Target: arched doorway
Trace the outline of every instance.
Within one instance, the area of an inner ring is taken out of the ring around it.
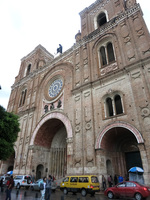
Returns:
[[[43,172],[41,175],[42,177],[47,175],[50,174],[56,178],[59,178],[65,176],[67,167],[66,150],[66,142],[67,134],[66,129],[62,121],[58,119],[48,119],[48,120],[44,122],[38,130],[35,137],[33,150],[33,160],[35,160],[34,164],[33,162],[34,167],[32,168],[36,169],[36,180],[40,175],[40,171],[38,167],[38,163],[42,163],[43,165]]]
[[[43,177],[44,168],[45,167],[41,164],[37,166],[36,171],[36,180],[37,180]]]
[[[132,126],[126,123],[121,123],[117,122],[106,127],[100,134],[97,139],[96,148],[97,149],[102,149],[106,160],[106,174],[110,173],[114,176],[115,174],[119,175],[120,174],[124,176],[124,177],[128,175],[128,171],[131,167],[138,166],[143,168],[142,161],[139,148],[139,143],[143,143],[144,142],[140,133]],[[110,172],[110,162],[112,166]]]
[[[15,154],[15,150],[14,153],[5,161],[3,161],[4,164],[7,170],[7,172],[12,171],[13,171],[14,166]],[[5,173],[6,173],[6,172],[5,171]]]

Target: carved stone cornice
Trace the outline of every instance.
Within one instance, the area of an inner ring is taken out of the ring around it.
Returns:
[[[94,8],[98,6],[98,8],[101,8],[104,7],[110,0],[98,0],[91,4],[90,6],[81,11],[79,14],[80,16],[82,15],[88,11],[88,12]],[[100,3],[101,3],[101,4]],[[100,4],[100,5],[99,4]],[[99,5],[99,6],[98,5]]]
[[[120,14],[109,21],[104,25],[101,27],[92,32],[87,36],[86,35],[83,39],[84,42],[92,40],[100,36],[101,35],[105,34],[105,33],[119,24],[124,20],[132,15],[137,12],[141,10],[140,6],[141,5],[137,4],[135,6],[127,10],[123,13]]]
[[[36,107],[31,107],[33,108],[27,109],[23,111],[18,112],[17,115],[20,117],[26,114],[28,114],[35,111]]]

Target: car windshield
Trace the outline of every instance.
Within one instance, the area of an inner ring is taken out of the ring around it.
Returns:
[[[18,180],[23,178],[23,176],[15,176],[14,179]]]
[[[69,181],[69,177],[65,177],[63,180],[63,182],[68,182]]]

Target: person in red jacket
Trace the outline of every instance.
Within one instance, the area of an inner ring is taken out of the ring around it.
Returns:
[[[7,199],[11,200],[11,193],[13,186],[14,188],[14,182],[13,177],[12,175],[8,181],[7,180],[6,187],[7,185],[6,194],[6,200],[9,200]]]

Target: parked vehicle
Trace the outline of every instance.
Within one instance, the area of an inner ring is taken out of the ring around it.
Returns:
[[[31,190],[35,190],[39,191],[40,190],[39,187],[39,182],[43,180],[41,179],[37,180],[36,182],[31,184],[30,186]],[[54,193],[57,188],[57,184],[55,180],[52,182],[51,183],[51,189]]]
[[[137,200],[141,200],[148,197],[149,195],[150,197],[150,187],[148,187],[146,186],[133,181],[125,181],[123,182],[122,182],[113,187],[107,188],[104,193],[109,199],[112,199],[116,197],[116,198],[120,197],[125,198],[135,198]]]
[[[69,192],[78,193],[76,192],[81,192],[81,195],[85,197],[88,194],[86,193],[90,193],[93,196],[95,193],[96,192],[100,190],[100,187],[99,182],[97,176],[93,175],[82,175],[80,176],[69,176],[65,177],[63,181],[62,181],[60,185],[60,189],[65,193],[63,194],[67,194]]]
[[[20,189],[22,187],[26,187],[26,189],[28,189],[32,183],[32,179],[30,175],[16,175],[14,178],[15,187],[18,189]]]

